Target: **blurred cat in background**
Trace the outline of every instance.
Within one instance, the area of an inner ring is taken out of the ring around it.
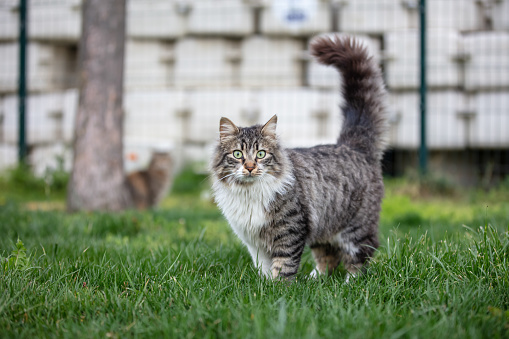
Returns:
[[[172,158],[168,152],[153,152],[152,155],[151,160],[146,170],[142,170],[131,173],[127,176],[127,184],[133,200],[134,206],[138,209],[145,209],[157,206],[167,193],[170,188],[172,176],[173,166]]]

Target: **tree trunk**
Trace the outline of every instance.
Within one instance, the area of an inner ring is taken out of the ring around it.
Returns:
[[[123,76],[125,29],[126,0],[83,0],[83,25],[79,56],[79,81],[80,85],[79,104],[75,125],[74,153],[73,166],[68,189],[67,205],[69,211],[86,210],[101,210],[118,211],[132,206],[132,200],[126,185],[123,164]]]

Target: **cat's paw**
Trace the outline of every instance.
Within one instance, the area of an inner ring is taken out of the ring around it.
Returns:
[[[354,280],[357,276],[357,274],[355,273],[348,272],[346,275],[345,283],[347,284],[351,282],[350,281]]]
[[[314,268],[309,275],[309,276],[313,278],[317,278],[320,274],[320,272],[316,269],[318,268]]]

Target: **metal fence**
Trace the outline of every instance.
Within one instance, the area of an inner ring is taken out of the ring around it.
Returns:
[[[334,32],[357,35],[365,44],[382,67],[389,92],[390,146],[384,161],[386,174],[398,175],[418,166],[417,153],[419,146],[419,1],[392,0],[127,0],[128,13],[125,70],[125,158],[127,171],[144,167],[154,149],[170,148],[179,163],[207,162],[209,146],[216,139],[219,118],[225,115],[242,126],[265,121],[275,114],[279,116],[279,129],[286,146],[306,146],[334,141],[339,131],[339,78],[334,70],[319,65],[309,58],[306,45],[315,34]],[[427,134],[430,171],[439,172],[463,183],[495,182],[509,173],[509,0],[427,0]],[[29,160],[38,175],[57,163],[57,157],[63,157],[66,166],[70,165],[73,124],[77,103],[77,49],[81,28],[81,0],[28,0],[28,68],[27,133]],[[0,0],[0,168],[11,166],[17,162],[18,118],[19,0]]]

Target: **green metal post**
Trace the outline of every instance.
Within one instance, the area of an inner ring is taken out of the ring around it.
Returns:
[[[426,0],[420,0],[419,10],[420,14],[420,139],[419,162],[420,174],[426,174],[427,170],[427,159],[428,155],[427,152],[426,129],[426,96],[427,92],[426,75]]]
[[[26,131],[26,118],[25,114],[26,102],[26,64],[27,54],[26,50],[27,40],[27,0],[20,0],[19,11],[19,75],[18,90],[19,112],[19,124],[18,157],[20,164],[25,163],[27,154]]]

